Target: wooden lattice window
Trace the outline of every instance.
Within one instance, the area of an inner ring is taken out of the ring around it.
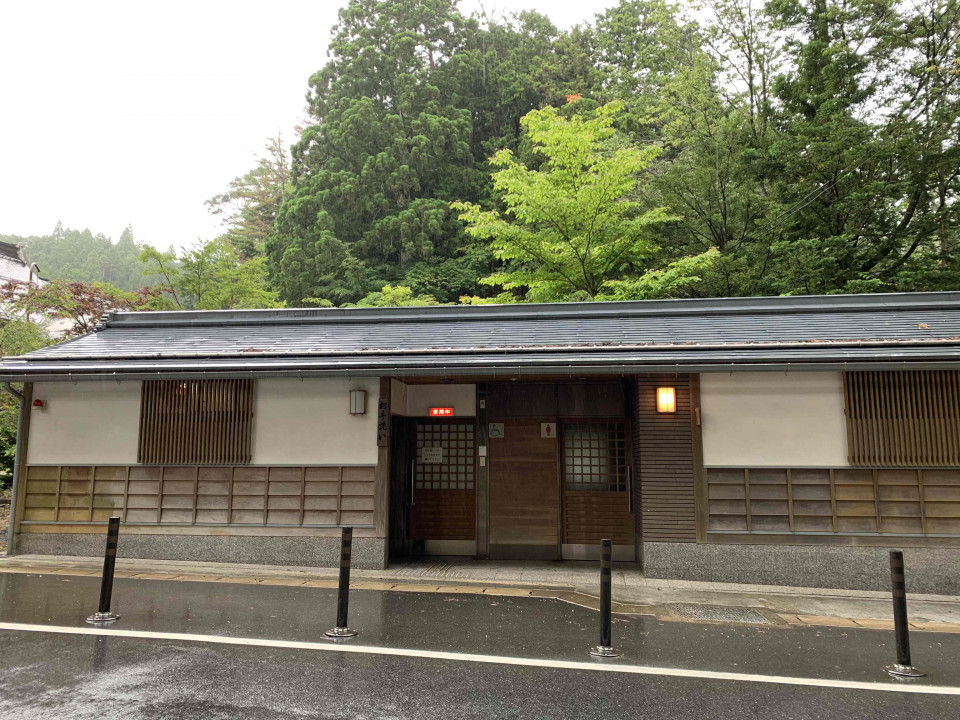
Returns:
[[[925,467],[960,466],[960,370],[936,370],[932,371],[849,372],[844,374],[844,382],[849,462],[856,466]]]
[[[447,424],[441,423],[418,423],[416,430],[417,456],[415,484],[418,490],[474,490],[474,425],[466,423]]]
[[[566,491],[605,491],[626,492],[627,476],[626,430],[623,422],[572,422],[564,425],[563,445],[564,449],[564,471]]]
[[[143,383],[140,422],[138,462],[144,464],[222,464],[229,465],[248,464],[251,459],[251,449],[254,381],[246,379],[225,379],[221,380],[175,380],[147,381]]]

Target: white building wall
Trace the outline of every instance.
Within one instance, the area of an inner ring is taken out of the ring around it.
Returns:
[[[378,459],[377,438],[377,407],[380,381],[376,378],[351,379],[261,379],[256,382],[251,464],[331,464],[375,465]],[[141,387],[140,382],[84,381],[34,384],[34,398],[43,401],[45,407],[32,410],[27,462],[31,464],[137,464]],[[351,415],[349,411],[349,392],[354,389],[367,390],[367,412],[363,415]]]
[[[257,381],[255,410],[252,465],[281,464],[344,464],[375,465],[378,459],[377,436],[377,407],[379,392],[379,378],[332,379],[317,378],[313,379],[261,379]],[[363,415],[351,415],[349,411],[349,394],[351,390],[367,390],[367,412]]]
[[[135,464],[137,460],[141,383],[130,381],[118,383],[114,381],[84,381],[80,382],[34,383],[33,398],[43,402],[43,408],[35,407],[31,411],[27,459],[28,464]]]
[[[800,372],[788,374],[761,371],[761,373],[704,374],[700,375],[703,452],[705,466],[760,467],[843,467],[848,466],[842,377],[839,372]]]
[[[406,384],[401,391],[391,393],[393,397],[401,401],[402,405],[395,405],[392,409],[392,413],[413,417],[428,417],[430,407],[453,407],[457,417],[472,417],[476,415],[476,384]]]

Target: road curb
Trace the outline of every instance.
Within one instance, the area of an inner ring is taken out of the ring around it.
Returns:
[[[382,579],[358,580],[351,583],[351,589],[362,591],[377,591],[484,595],[500,597],[526,597],[557,600],[595,611],[599,611],[599,597],[570,586],[548,586],[515,582],[499,583],[466,580],[426,582],[417,577],[416,581]],[[117,569],[116,578],[156,581],[201,582],[299,587],[337,588],[337,579],[262,575],[237,575],[206,573],[139,571],[128,569]],[[750,606],[730,609],[751,610],[763,616],[768,623],[741,623],[749,626],[766,628],[825,627],[859,629],[893,630],[893,620],[779,613],[763,608]],[[661,621],[706,624],[740,624],[735,621],[695,619],[678,615],[670,606],[677,603],[655,604],[624,603],[613,601],[612,613],[623,616],[649,616]],[[0,573],[94,577],[99,575],[99,570],[83,567],[58,566],[54,564],[18,565],[0,563]],[[921,632],[960,633],[960,623],[947,623],[918,621],[910,623],[911,630]]]

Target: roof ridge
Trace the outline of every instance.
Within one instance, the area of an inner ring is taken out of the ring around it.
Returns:
[[[792,296],[768,296],[561,303],[522,303],[502,305],[449,305],[363,308],[283,308],[271,309],[111,312],[102,319],[97,330],[116,327],[201,326],[269,324],[333,324],[345,322],[425,322],[437,320],[479,321],[493,319],[513,319],[666,315],[700,315],[762,313],[789,314],[806,312],[875,311],[885,309],[960,307],[960,292],[947,292]]]

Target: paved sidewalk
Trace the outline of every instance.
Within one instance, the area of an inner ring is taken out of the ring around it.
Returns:
[[[614,612],[625,615],[650,615],[664,621],[731,622],[765,622],[782,625],[893,629],[891,597],[883,592],[710,583],[646,578],[632,564],[616,564],[613,579]],[[399,562],[385,570],[353,570],[351,586],[356,589],[552,598],[597,609],[598,564],[590,562],[518,562],[456,559]],[[120,558],[117,562],[117,577],[142,579],[321,587],[336,587],[338,571],[334,568],[289,567]],[[0,559],[0,573],[15,573],[96,576],[101,572],[102,559],[59,556],[23,555]],[[910,594],[910,622],[914,630],[960,633],[960,597]]]

